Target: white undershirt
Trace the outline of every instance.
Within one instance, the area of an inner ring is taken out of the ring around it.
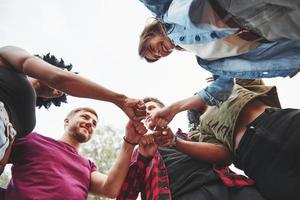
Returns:
[[[234,56],[242,54],[256,48],[259,43],[256,41],[251,41],[251,42],[244,40],[237,36],[237,34],[233,34],[225,37],[221,39],[205,44],[196,44],[188,45],[180,44],[180,47],[199,56],[200,58],[208,60],[214,60],[222,58]],[[226,24],[222,22],[212,9],[211,8],[211,12],[207,12],[209,13],[206,19],[208,23],[216,27],[221,28],[229,28]]]

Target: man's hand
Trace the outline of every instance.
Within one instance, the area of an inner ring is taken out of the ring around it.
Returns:
[[[172,131],[168,126],[167,128],[163,130],[157,131],[154,132],[154,139],[155,141],[158,146],[162,146],[166,147],[167,146],[171,146],[173,142],[173,138],[175,137]]]
[[[139,143],[140,138],[148,131],[142,122],[138,122],[130,120],[127,124],[126,127],[125,134],[126,140],[130,141],[132,143]]]
[[[139,144],[139,152],[145,157],[153,157],[155,154],[157,150],[158,145],[156,144],[152,133],[148,134],[146,134],[142,137],[141,138]]]
[[[172,111],[173,110],[169,107],[165,107],[157,111],[154,111],[150,116],[150,120],[153,125],[160,127],[164,129],[169,123],[172,120],[176,113]]]
[[[127,97],[124,101],[124,103],[120,106],[121,108],[131,120],[138,121],[140,121],[145,118],[146,114],[146,108],[144,102],[141,100],[129,98]]]

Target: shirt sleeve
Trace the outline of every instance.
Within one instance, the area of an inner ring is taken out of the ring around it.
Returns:
[[[91,173],[95,171],[97,171],[97,167],[94,162],[93,162],[89,160],[89,161],[91,168]]]
[[[152,159],[152,157],[147,158],[143,156],[140,154],[138,154],[136,161],[132,162],[130,166],[128,171],[127,176],[122,186],[119,194],[117,198],[117,200],[135,200],[138,196],[139,192],[141,192],[142,188],[145,184],[144,183],[145,181],[146,169]]]
[[[172,2],[172,0],[138,0],[141,2],[157,17],[160,18],[165,14],[169,7]]]
[[[231,94],[234,85],[234,81],[233,78],[230,78],[218,76],[213,83],[212,83],[204,89],[197,93],[197,95],[199,95],[201,99],[205,101],[208,105],[213,106],[218,106],[223,102],[227,100]]]
[[[194,130],[189,133],[191,136],[191,138],[193,141],[204,142],[218,144],[222,144],[223,146],[223,143],[216,138],[215,135],[208,133],[207,133],[204,131]]]

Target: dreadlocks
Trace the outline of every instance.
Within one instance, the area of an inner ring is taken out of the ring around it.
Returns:
[[[62,102],[65,103],[67,103],[67,95],[65,94],[64,93],[61,97],[53,98],[46,99],[41,97],[37,97],[36,101],[36,105],[39,109],[40,108],[43,106],[48,109],[53,103],[56,106],[60,106]],[[60,60],[55,57],[55,56],[49,53],[47,54],[42,56],[38,55],[34,55],[42,59],[46,62],[59,68],[63,70],[66,70],[71,71],[73,66],[71,65],[73,64],[66,65],[63,59],[61,58]]]

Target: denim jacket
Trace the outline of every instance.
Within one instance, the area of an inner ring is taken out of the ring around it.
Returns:
[[[256,48],[244,54],[216,60],[204,60],[197,56],[197,61],[200,66],[218,77],[214,82],[197,94],[209,105],[218,105],[229,97],[233,88],[234,83],[233,78],[253,79],[258,78],[264,78],[294,76],[300,69],[300,39],[298,40],[283,40],[267,43],[262,43]],[[167,34],[175,45],[186,44],[205,44],[217,40],[230,34],[234,34],[238,30],[230,28],[221,29],[209,24],[203,24],[195,26],[192,22],[190,16],[190,11],[193,7],[193,3],[201,1],[195,0],[140,0],[149,9],[153,12],[156,17],[168,24]],[[203,3],[197,5],[197,9],[202,8],[203,15],[197,16],[203,18],[208,1],[201,0]]]

